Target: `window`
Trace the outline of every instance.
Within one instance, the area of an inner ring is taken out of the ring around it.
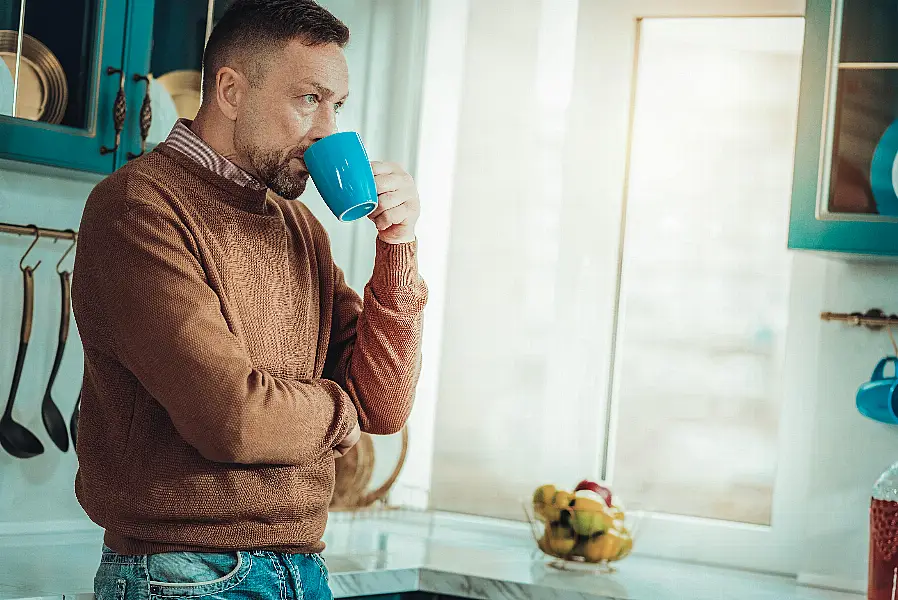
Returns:
[[[572,486],[583,477],[606,477],[630,504],[652,510],[641,534],[641,552],[795,574],[802,484],[796,477],[804,456],[797,446],[794,398],[784,392],[793,272],[786,244],[803,32],[803,2],[755,0],[636,0],[624,3],[553,0],[470,2],[455,165],[430,498],[432,508],[472,514],[522,519],[521,501],[539,484],[549,482]]]
[[[614,405],[613,481],[621,492],[654,511],[769,525],[773,500],[791,257],[786,248],[803,29],[802,18],[708,18],[704,19],[645,19],[641,22],[628,185],[617,342]]]

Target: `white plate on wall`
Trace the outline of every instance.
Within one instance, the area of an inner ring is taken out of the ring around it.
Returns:
[[[14,91],[14,80],[11,71],[6,65],[5,61],[0,61],[0,115],[12,116]]]
[[[148,144],[158,144],[165,140],[179,117],[176,106],[170,94],[160,82],[150,75],[149,80],[149,89],[152,113],[152,120],[147,139]]]
[[[201,71],[185,69],[171,71],[159,76],[158,80],[169,92],[176,106],[179,117],[194,120],[200,106],[202,78]]]

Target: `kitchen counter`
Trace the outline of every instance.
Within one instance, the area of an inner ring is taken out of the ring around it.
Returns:
[[[618,564],[616,573],[600,574],[584,571],[560,571],[547,565],[547,561],[536,549],[526,525],[438,514],[401,511],[383,512],[364,515],[333,514],[325,537],[328,547],[324,555],[330,570],[330,584],[337,598],[419,591],[482,600],[704,600],[862,600],[859,595],[800,586],[790,578],[632,556]],[[0,600],[92,600],[92,578],[99,561],[101,534],[98,529],[80,532],[0,538]]]

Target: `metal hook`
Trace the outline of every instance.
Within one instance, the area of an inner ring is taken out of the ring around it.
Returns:
[[[69,254],[75,247],[77,244],[77,232],[71,229],[63,230],[72,233],[73,237],[73,242],[68,248],[62,256],[57,263],[56,268],[57,273],[61,275],[64,272],[60,270],[60,268],[63,262]],[[898,350],[895,351],[898,353]]]
[[[20,270],[24,272],[27,269],[24,265],[24,261],[33,248],[38,242],[40,238],[40,232],[37,226],[32,224],[28,226],[34,230],[35,238],[30,245],[20,260],[19,266]],[[41,263],[40,259],[34,266],[29,268],[33,271],[37,270]]]

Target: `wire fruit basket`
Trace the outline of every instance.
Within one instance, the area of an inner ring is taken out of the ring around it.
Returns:
[[[563,570],[589,570],[608,573],[616,570],[610,565],[625,558],[631,553],[641,516],[639,511],[625,511],[619,498],[613,497],[609,489],[593,482],[583,481],[571,492],[559,489],[552,485],[543,485],[535,491],[532,498],[524,501],[523,506],[538,548],[551,559],[548,565]]]

